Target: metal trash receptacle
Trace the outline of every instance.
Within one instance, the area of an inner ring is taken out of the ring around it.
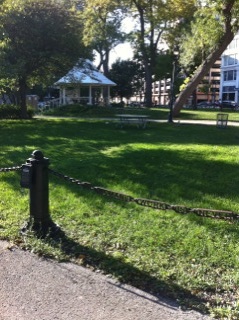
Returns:
[[[227,127],[228,119],[228,114],[220,113],[218,114],[217,115],[217,127],[220,128],[225,128]]]

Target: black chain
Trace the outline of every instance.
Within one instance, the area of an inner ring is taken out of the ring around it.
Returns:
[[[20,171],[22,168],[22,164],[21,166],[17,166],[5,168],[0,168],[0,172],[5,172],[16,171]]]
[[[83,182],[77,179],[72,178],[68,176],[51,169],[49,169],[49,172],[56,176],[65,180],[96,192],[99,194],[127,202],[133,202],[139,205],[156,209],[165,210],[172,210],[178,213],[182,214],[186,214],[193,213],[199,216],[217,219],[230,220],[239,220],[239,214],[231,211],[219,210],[208,209],[200,208],[191,208],[181,205],[171,205],[165,202],[160,201],[141,198],[134,198],[131,196],[121,193],[113,191],[103,188],[95,186],[88,182]]]

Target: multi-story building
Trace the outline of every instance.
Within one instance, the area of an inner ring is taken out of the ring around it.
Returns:
[[[220,94],[220,98],[222,101],[225,100],[235,101],[238,105],[239,101],[239,34],[237,34],[222,55],[221,72]]]
[[[214,103],[218,101],[220,96],[220,78],[221,58],[214,63],[214,64],[207,75],[208,76],[205,76],[201,83],[198,87],[196,91],[196,103],[203,101],[206,101]]]
[[[210,70],[207,76],[203,80],[194,93],[190,98],[188,102],[189,106],[193,104],[193,100],[196,103],[203,101],[213,102],[213,103],[219,100],[223,101],[227,100],[232,101],[239,105],[239,33],[235,35],[235,36],[232,42],[228,46],[224,52],[221,57],[214,65]],[[152,95],[152,100],[155,105],[166,105],[170,102],[171,86],[171,78],[153,82]],[[137,96],[135,98],[136,101],[142,101],[143,95],[141,97]]]
[[[197,103],[203,101],[215,102],[219,100],[220,80],[220,74],[221,60],[218,60],[213,66],[205,77],[194,93],[189,99],[188,104],[192,106],[194,100],[196,104]],[[171,91],[171,78],[162,80],[153,83],[152,94],[152,100],[154,104],[162,105],[166,105],[169,103]]]
[[[153,82],[152,87],[152,100],[153,104],[158,105],[166,105],[169,103],[171,86],[171,79],[164,79],[162,80],[161,80]]]

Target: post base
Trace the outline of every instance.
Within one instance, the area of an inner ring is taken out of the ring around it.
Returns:
[[[46,222],[34,221],[34,220],[30,218],[29,220],[25,222],[20,231],[21,234],[26,235],[30,232],[33,232],[36,236],[40,238],[44,238],[48,236],[51,237],[52,237],[58,234],[61,230],[59,226],[55,224],[52,220],[50,220]]]

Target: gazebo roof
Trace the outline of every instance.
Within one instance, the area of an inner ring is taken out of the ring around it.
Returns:
[[[115,86],[116,84],[103,75],[92,63],[91,61],[87,60],[80,59],[79,63],[63,77],[56,82],[55,85],[64,85],[75,84],[92,85],[96,85]]]

